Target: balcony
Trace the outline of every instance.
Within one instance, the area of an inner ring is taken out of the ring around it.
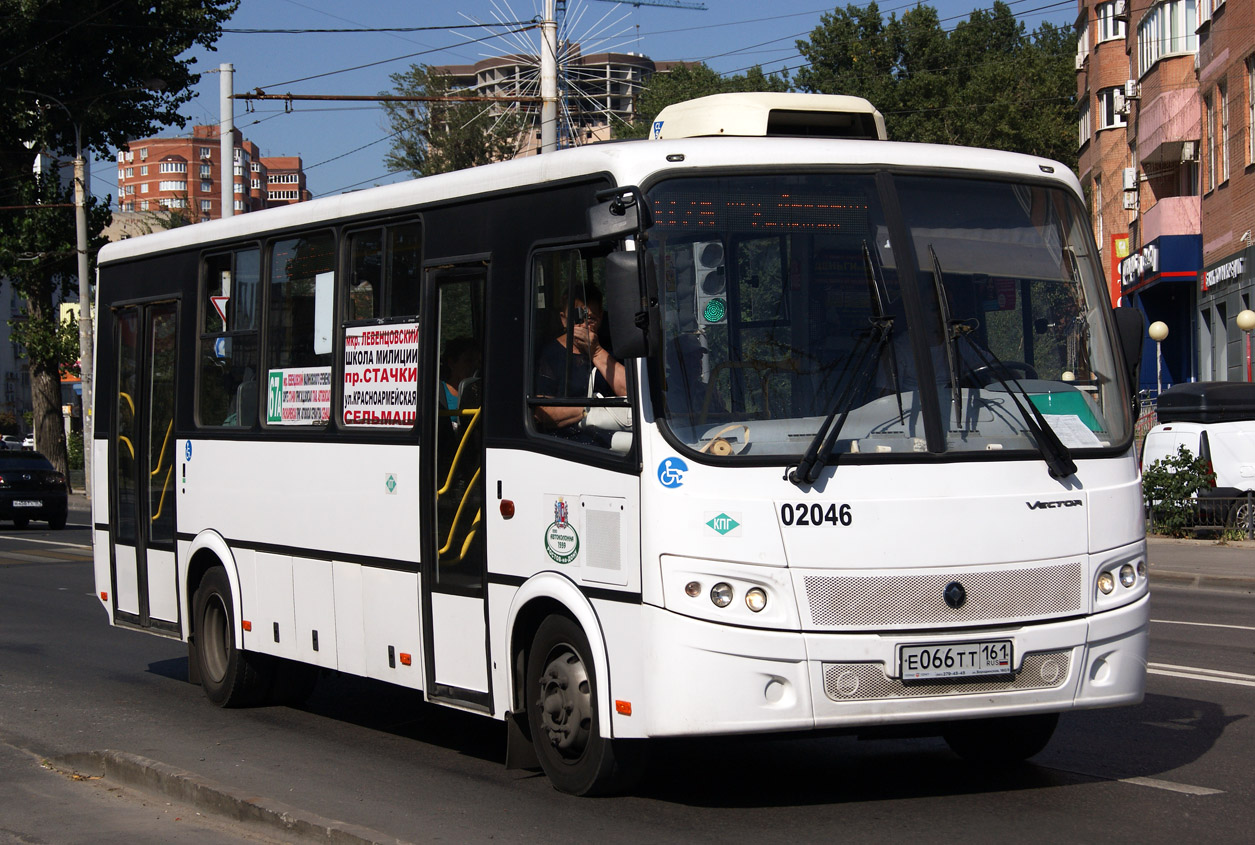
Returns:
[[[1201,230],[1201,210],[1199,198],[1195,196],[1174,196],[1160,199],[1150,208],[1143,212],[1140,222],[1141,226],[1140,239],[1141,243],[1148,243],[1164,235],[1177,235],[1198,234]]]
[[[1200,99],[1196,88],[1191,87],[1184,89],[1170,89],[1143,99],[1137,122],[1137,140],[1140,159],[1144,164],[1158,164],[1184,160],[1183,148],[1187,142],[1197,142],[1200,136]]]

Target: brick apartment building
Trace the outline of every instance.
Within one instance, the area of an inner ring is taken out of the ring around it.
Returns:
[[[221,217],[221,155],[218,126],[193,126],[192,137],[151,138],[129,141],[127,149],[118,151],[118,205],[121,212],[183,211],[193,221],[202,222]],[[293,156],[263,157],[255,144],[234,129],[232,174],[234,213],[244,213],[311,199],[300,158]]]
[[[1164,383],[1246,378],[1245,338],[1234,322],[1238,313],[1255,305],[1255,266],[1247,273],[1251,238],[1246,233],[1255,223],[1255,151],[1252,147],[1255,46],[1250,37],[1250,21],[1255,19],[1255,0],[1078,0],[1078,48],[1076,60],[1079,119],[1080,176],[1090,198],[1094,231],[1108,269],[1112,300],[1140,307],[1150,321],[1164,321],[1170,332],[1162,346]],[[1154,369],[1143,367],[1143,383]]]

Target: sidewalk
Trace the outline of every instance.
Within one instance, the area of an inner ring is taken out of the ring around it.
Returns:
[[[1148,536],[1148,559],[1152,586],[1161,584],[1202,588],[1236,589],[1246,591],[1255,590],[1255,541],[1229,541],[1223,543],[1213,540],[1178,539],[1159,536]]]

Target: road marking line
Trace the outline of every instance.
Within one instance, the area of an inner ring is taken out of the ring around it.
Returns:
[[[1121,778],[1070,769],[1047,767],[1060,772],[1106,781],[1113,781],[1133,785],[1154,788],[1186,794],[1200,796],[1224,794],[1223,790],[1197,786],[1148,777],[1135,777]]]
[[[1153,778],[1142,777],[1120,778],[1119,782],[1171,791],[1185,794],[1202,796],[1207,795],[1224,794],[1222,790],[1177,783]]]
[[[1148,674],[1182,678],[1244,686],[1255,687],[1255,675],[1253,675],[1192,667],[1185,667],[1166,664],[1148,663],[1147,668]]]
[[[1255,631],[1255,626],[1232,625],[1228,624],[1208,623],[1170,620],[1152,619],[1151,622],[1161,624],[1170,624],[1231,629],[1251,631]]]
[[[3,535],[8,539],[20,542],[32,543],[56,546],[61,547],[90,550],[93,546],[84,544],[46,540],[8,535]]]

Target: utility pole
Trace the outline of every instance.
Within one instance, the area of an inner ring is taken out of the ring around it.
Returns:
[[[234,124],[232,95],[233,91],[233,65],[229,63],[220,64],[220,142],[221,176],[220,194],[221,198],[221,218],[233,217],[234,193],[234,162],[233,149]]]
[[[557,115],[558,101],[557,78],[557,23],[555,17],[554,0],[545,0],[543,20],[541,26],[540,65],[541,124],[541,154],[557,151]]]

